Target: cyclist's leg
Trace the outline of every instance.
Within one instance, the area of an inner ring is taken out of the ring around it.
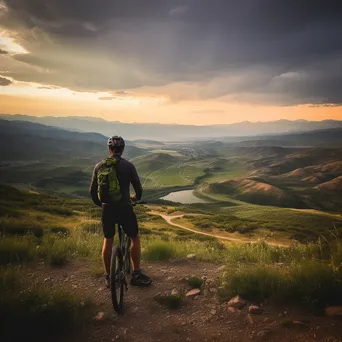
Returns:
[[[123,229],[127,235],[131,238],[131,258],[133,271],[132,274],[131,285],[136,286],[148,286],[152,283],[151,279],[140,270],[140,263],[141,253],[140,238],[138,232],[138,226],[137,219],[132,206],[128,205],[123,208],[121,212],[121,222]]]
[[[131,252],[130,250],[131,255],[132,267],[133,272],[135,271],[139,271],[140,269],[141,250],[140,237],[138,233],[134,238],[131,238]]]
[[[112,206],[108,204],[102,204],[102,224],[104,236],[104,242],[102,252],[102,257],[104,265],[106,276],[109,276],[110,272],[111,253],[112,253],[113,240],[115,232],[115,219],[114,210]]]

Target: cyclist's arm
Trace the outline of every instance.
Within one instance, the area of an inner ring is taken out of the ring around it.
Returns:
[[[102,204],[98,197],[98,193],[97,174],[97,167],[95,166],[93,173],[92,179],[90,187],[90,195],[94,204],[100,207],[102,206]]]
[[[138,175],[135,167],[132,164],[132,171],[131,184],[132,184],[135,191],[136,196],[136,200],[139,201],[141,199],[142,195],[142,186]]]

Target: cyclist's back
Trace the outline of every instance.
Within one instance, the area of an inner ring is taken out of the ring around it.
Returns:
[[[141,183],[136,170],[133,164],[120,156],[115,156],[111,157],[118,160],[116,167],[117,176],[120,186],[122,197],[121,202],[126,203],[130,203],[130,184],[132,184],[136,194],[137,200],[140,200],[142,193],[142,188]],[[103,165],[104,161],[102,161],[95,166],[95,167],[91,184],[91,196],[93,200],[97,205],[101,206],[101,203],[98,198],[98,194],[97,173],[100,167]]]

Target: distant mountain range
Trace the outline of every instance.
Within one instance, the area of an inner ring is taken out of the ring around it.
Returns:
[[[103,119],[90,117],[54,117],[48,116],[42,117],[38,117],[26,115],[14,115],[0,114],[0,119],[26,121],[44,124],[74,131],[100,133],[106,136],[117,134],[122,135],[125,139],[134,140],[141,139],[167,141],[190,140],[201,138],[211,138],[245,136],[302,132],[314,130],[327,129],[342,127],[342,120],[331,120],[317,121],[297,120],[295,121],[283,120],[267,122],[250,122],[246,121],[232,124],[224,125],[199,126],[191,125],[164,124],[152,123],[124,123],[117,121],[107,121]]]
[[[86,158],[88,159],[87,163],[91,164],[96,161],[100,160],[108,154],[107,149],[107,138],[99,133],[85,133],[75,132],[32,122],[0,120],[0,161],[52,161],[61,163],[75,159]],[[142,154],[145,151],[129,143],[125,150],[125,156],[128,158],[133,158]]]

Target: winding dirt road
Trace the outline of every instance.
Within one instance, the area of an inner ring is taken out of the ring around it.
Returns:
[[[223,240],[235,242],[240,243],[256,243],[259,241],[255,240],[245,240],[237,238],[219,235],[211,233],[207,233],[199,230],[193,229],[177,223],[173,222],[174,219],[181,218],[185,216],[186,215],[190,216],[199,215],[197,214],[190,214],[170,215],[166,215],[159,212],[152,211],[150,214],[162,217],[167,223],[178,228],[202,235],[212,237]],[[271,242],[267,242],[268,245],[280,247],[289,247],[289,245],[281,243]]]

